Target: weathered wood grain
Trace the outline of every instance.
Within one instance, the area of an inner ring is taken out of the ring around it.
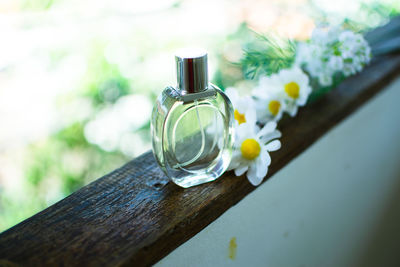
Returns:
[[[157,167],[152,154],[148,152],[107,175],[82,188],[68,197],[10,229],[0,234],[0,264],[9,265],[15,264],[31,266],[119,266],[126,265],[145,266],[156,262],[197,233],[256,188],[250,185],[245,177],[235,177],[230,171],[217,181],[192,188],[182,189],[170,182]],[[272,153],[272,162],[268,175],[270,177],[307,148],[339,122],[361,106],[400,74],[400,56],[378,57],[361,73],[348,79],[335,89],[314,103],[301,109],[295,118],[283,118],[278,127],[283,133],[281,150]],[[309,167],[314,167],[318,163],[312,162]]]

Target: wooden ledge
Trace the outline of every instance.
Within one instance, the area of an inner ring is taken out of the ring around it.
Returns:
[[[187,189],[180,188],[168,180],[158,168],[151,153],[147,152],[118,169],[86,186],[59,202],[8,230],[0,234],[0,265],[36,265],[97,266],[134,265],[139,266],[153,264],[200,231],[256,188],[249,184],[245,177],[236,177],[230,171],[217,181]],[[361,73],[346,80],[338,87],[314,103],[301,109],[295,118],[286,118],[280,122],[279,128],[283,133],[281,150],[272,153],[272,162],[268,175],[270,177],[307,148],[334,126],[348,116],[385,87],[400,74],[400,56],[375,58],[371,64]],[[374,31],[383,31],[388,28],[383,27]]]

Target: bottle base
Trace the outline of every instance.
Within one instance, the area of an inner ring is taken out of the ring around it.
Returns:
[[[200,175],[196,175],[192,177],[176,178],[172,178],[171,180],[180,187],[187,188],[199,185],[205,183],[213,181],[217,179],[220,175],[219,175],[216,173],[207,173],[209,174]]]

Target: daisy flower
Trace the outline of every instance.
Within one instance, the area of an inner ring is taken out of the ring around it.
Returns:
[[[286,105],[284,99],[278,92],[275,87],[271,87],[274,83],[270,77],[262,76],[259,81],[259,85],[253,90],[252,94],[255,100],[255,104],[257,117],[257,120],[263,124],[267,123],[269,121],[279,121],[282,116],[284,109],[285,111]]]
[[[309,84],[309,79],[307,75],[298,67],[294,67],[290,69],[284,69],[279,72],[272,80],[275,82],[274,86],[279,89],[279,94],[284,98],[286,105],[285,109],[292,117],[296,115],[299,106],[303,106],[306,104],[308,97],[312,90]]]
[[[250,183],[255,186],[259,185],[267,174],[271,160],[269,152],[278,150],[281,145],[280,141],[275,139],[280,137],[281,133],[276,129],[277,123],[272,121],[268,122],[260,131],[258,126],[254,123],[249,123],[249,122],[241,124],[236,127],[236,135],[233,156],[228,170],[234,170],[235,176],[240,176],[247,172],[247,177]]]
[[[237,125],[240,125],[247,122],[255,123],[256,121],[256,112],[254,107],[254,103],[253,99],[249,96],[240,97],[238,91],[234,88],[231,87],[226,89],[225,93],[229,98],[233,106],[234,110],[234,115],[235,121]]]

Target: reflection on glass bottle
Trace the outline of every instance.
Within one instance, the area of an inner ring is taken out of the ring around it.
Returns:
[[[167,176],[175,183],[183,187],[188,187],[215,180],[222,175],[229,165],[232,153],[233,137],[233,109],[228,97],[218,88],[208,82],[207,67],[207,52],[197,50],[182,50],[176,55],[178,87],[167,87],[159,97],[153,110],[151,125],[152,129],[153,151],[158,163]]]

